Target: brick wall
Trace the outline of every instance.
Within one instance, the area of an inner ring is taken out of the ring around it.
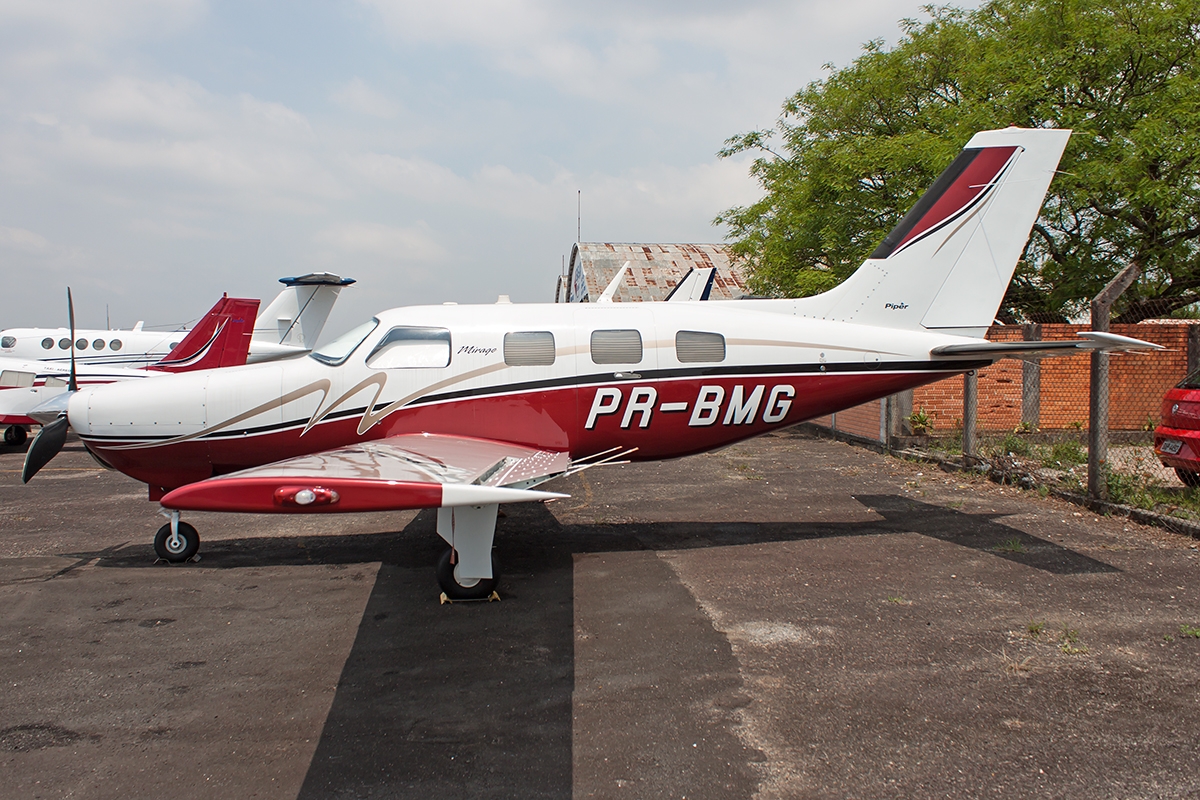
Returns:
[[[1137,325],[1114,325],[1111,332],[1161,344],[1167,350],[1148,353],[1115,354],[1110,357],[1109,378],[1110,385],[1109,424],[1111,430],[1142,430],[1158,424],[1162,396],[1167,389],[1179,382],[1186,373],[1188,324],[1145,323]],[[1088,424],[1090,357],[1086,354],[1045,359],[1041,362],[1039,429],[1062,430]],[[979,371],[979,429],[984,430],[1013,430],[1021,423],[1023,368],[1021,360],[1007,359]],[[933,432],[947,432],[962,423],[962,378],[958,376],[914,390],[913,410],[921,409],[930,417]],[[1079,331],[1090,329],[1085,325],[1042,325],[1043,340],[1074,339]],[[1009,341],[1023,338],[1020,326],[993,326],[986,337],[991,341]]]
[[[882,412],[882,404],[880,400],[875,400],[836,413],[836,415],[828,415],[810,420],[812,424],[850,434],[878,441],[880,436],[880,416]]]

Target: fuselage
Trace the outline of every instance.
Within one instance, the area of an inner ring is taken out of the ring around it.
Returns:
[[[381,313],[353,338],[322,348],[310,357],[164,377],[137,385],[115,385],[78,393],[70,402],[70,424],[96,456],[159,492],[217,475],[362,441],[418,432],[471,436],[569,453],[574,460],[615,448],[634,449],[631,459],[665,459],[705,451],[978,366],[931,360],[929,349],[960,337],[797,317],[797,300],[690,303],[571,304],[407,307]]]

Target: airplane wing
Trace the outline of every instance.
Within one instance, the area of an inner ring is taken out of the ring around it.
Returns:
[[[931,350],[931,356],[938,358],[985,358],[995,360],[1008,357],[1027,358],[1073,355],[1085,352],[1101,351],[1106,352],[1125,352],[1143,350],[1160,350],[1165,348],[1160,345],[1133,338],[1105,332],[1084,331],[1077,335],[1082,338],[1076,340],[991,342],[981,340],[977,342],[939,346]]]
[[[160,503],[170,509],[264,513],[354,512],[466,506],[533,501],[567,497],[562,494],[533,490],[529,488],[567,471],[571,458],[564,452],[545,451],[491,440],[432,434],[405,434],[276,462],[183,486],[165,494]]]

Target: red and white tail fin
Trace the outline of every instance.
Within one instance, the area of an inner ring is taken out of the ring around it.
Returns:
[[[225,294],[205,316],[164,359],[145,368],[149,370],[171,372],[181,372],[241,365],[246,363],[259,303],[257,299],[230,298]]]
[[[798,314],[891,328],[936,330],[954,334],[982,337],[993,320],[1043,204],[1050,183],[1070,135],[1070,130],[1009,128],[978,133],[864,263],[850,278],[828,293],[796,302]]]

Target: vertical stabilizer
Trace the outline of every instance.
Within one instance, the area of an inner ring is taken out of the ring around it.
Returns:
[[[297,277],[279,279],[287,287],[263,310],[254,326],[253,339],[257,343],[284,345],[302,350],[314,348],[337,297],[343,287],[352,284],[356,280],[327,273],[316,273]]]
[[[256,299],[230,298],[225,294],[219,301],[164,359],[145,368],[153,371],[181,372],[241,365],[246,363],[250,345],[253,321],[260,302]]]
[[[697,268],[693,267],[671,291],[663,301],[668,302],[704,301],[709,300],[716,273],[715,267]]]
[[[828,293],[799,302],[798,312],[830,319],[902,329],[932,329],[960,335],[983,336],[998,310],[1042,205],[1051,180],[1070,135],[1068,130],[1011,128],[978,133],[850,279]]]

